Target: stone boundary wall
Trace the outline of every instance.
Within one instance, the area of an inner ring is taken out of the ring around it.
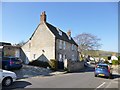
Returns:
[[[64,64],[65,70],[66,68],[68,72],[79,72],[80,70],[84,68],[84,62],[82,61],[75,61],[77,62],[69,60],[65,60]]]

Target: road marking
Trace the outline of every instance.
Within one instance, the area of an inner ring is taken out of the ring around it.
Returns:
[[[96,90],[105,84],[107,82],[103,82],[102,84],[98,86],[95,90]]]

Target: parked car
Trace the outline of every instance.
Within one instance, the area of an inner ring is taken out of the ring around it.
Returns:
[[[2,68],[6,70],[16,69],[20,69],[22,66],[22,60],[18,59],[20,58],[10,57],[3,57],[2,60]]]
[[[112,70],[110,66],[110,65],[102,63],[100,63],[96,65],[95,70],[95,74],[94,72],[95,76],[95,77],[100,76],[104,76],[110,78],[112,78]]]
[[[17,78],[16,74],[13,72],[5,70],[0,69],[0,83],[4,86],[10,86]]]

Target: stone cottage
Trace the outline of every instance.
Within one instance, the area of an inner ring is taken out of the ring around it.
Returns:
[[[71,36],[71,32],[70,30],[66,33],[61,30],[58,28],[52,25],[46,21],[46,13],[44,12],[43,11],[40,17],[40,23],[37,27],[33,34],[32,35],[29,39],[21,48],[23,52],[22,59],[27,64],[32,61],[35,60],[39,59],[40,61],[47,62],[52,59],[59,61],[57,62],[62,62],[66,59],[70,60],[75,61],[79,60],[78,53],[78,46],[75,42]]]

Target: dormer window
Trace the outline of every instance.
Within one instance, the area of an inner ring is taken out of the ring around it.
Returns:
[[[71,40],[71,36],[69,36],[69,40]]]
[[[63,36],[62,35],[62,31],[58,28],[57,28],[59,35]]]

